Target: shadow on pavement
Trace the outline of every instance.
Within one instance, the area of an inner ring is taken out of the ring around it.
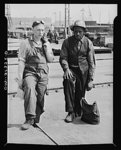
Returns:
[[[21,128],[21,125],[23,124],[8,124],[7,127],[8,128],[16,127],[17,128]]]
[[[86,123],[80,120],[82,119],[80,117],[76,117],[72,123],[78,125],[83,125],[88,124]]]

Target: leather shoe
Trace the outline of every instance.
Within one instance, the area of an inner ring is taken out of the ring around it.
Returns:
[[[68,114],[65,119],[65,122],[69,123],[73,121],[74,117],[74,113],[68,113]]]
[[[21,127],[22,130],[26,130],[30,128],[30,126],[34,125],[34,119],[29,119],[25,121],[25,122]]]

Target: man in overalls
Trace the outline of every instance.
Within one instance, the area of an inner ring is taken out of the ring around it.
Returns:
[[[81,116],[81,109],[80,102],[81,98],[85,96],[85,92],[87,89],[87,91],[91,90],[93,86],[93,82],[95,66],[95,58],[93,45],[91,41],[84,35],[86,30],[85,23],[85,22],[78,20],[77,19],[71,29],[73,31],[74,35],[64,40],[64,42],[63,42],[60,54],[60,60],[59,58],[60,64],[64,72],[64,81],[63,81],[65,100],[65,109],[68,113],[65,119],[66,122],[72,122],[75,116]]]
[[[54,56],[52,52],[51,46],[47,39],[44,36],[45,29],[44,22],[42,21],[35,21],[32,26],[33,30],[33,34],[31,38],[24,40],[21,42],[18,56],[19,63],[18,70],[19,87],[23,89],[24,93],[24,104],[25,116],[26,120],[24,124],[22,125],[21,129],[26,130],[27,128],[28,130],[31,125],[35,125],[35,123],[39,123],[40,116],[44,111],[44,96],[47,89],[48,79],[48,67],[47,63],[50,62],[52,62],[54,58]]]

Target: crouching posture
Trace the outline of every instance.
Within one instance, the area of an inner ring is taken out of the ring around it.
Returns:
[[[85,92],[87,89],[87,91],[91,90],[93,86],[93,82],[95,66],[95,58],[93,45],[91,41],[84,35],[86,29],[85,24],[83,21],[77,20],[71,28],[74,34],[66,39],[63,42],[60,54],[60,60],[59,58],[60,64],[64,72],[64,81],[63,81],[65,100],[65,108],[67,113],[68,111],[68,114],[65,119],[66,122],[72,122],[75,116],[80,116],[81,114],[81,109],[80,102],[81,98],[85,96]]]
[[[18,57],[19,61],[18,72],[19,86],[24,92],[24,104],[25,116],[26,120],[24,124],[23,124],[21,128],[24,130],[29,129],[29,128],[31,125],[35,125],[35,123],[39,123],[40,117],[40,116],[44,111],[44,96],[47,88],[48,80],[48,67],[47,63],[50,62],[52,62],[54,58],[50,44],[46,38],[44,36],[44,28],[45,30],[44,22],[42,21],[35,21],[32,26],[33,28],[33,33],[32,37],[22,41],[20,45],[20,47]]]

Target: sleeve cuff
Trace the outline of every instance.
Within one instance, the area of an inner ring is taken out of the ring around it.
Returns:
[[[18,57],[18,61],[22,61],[25,62],[25,59],[20,57],[19,59]]]

